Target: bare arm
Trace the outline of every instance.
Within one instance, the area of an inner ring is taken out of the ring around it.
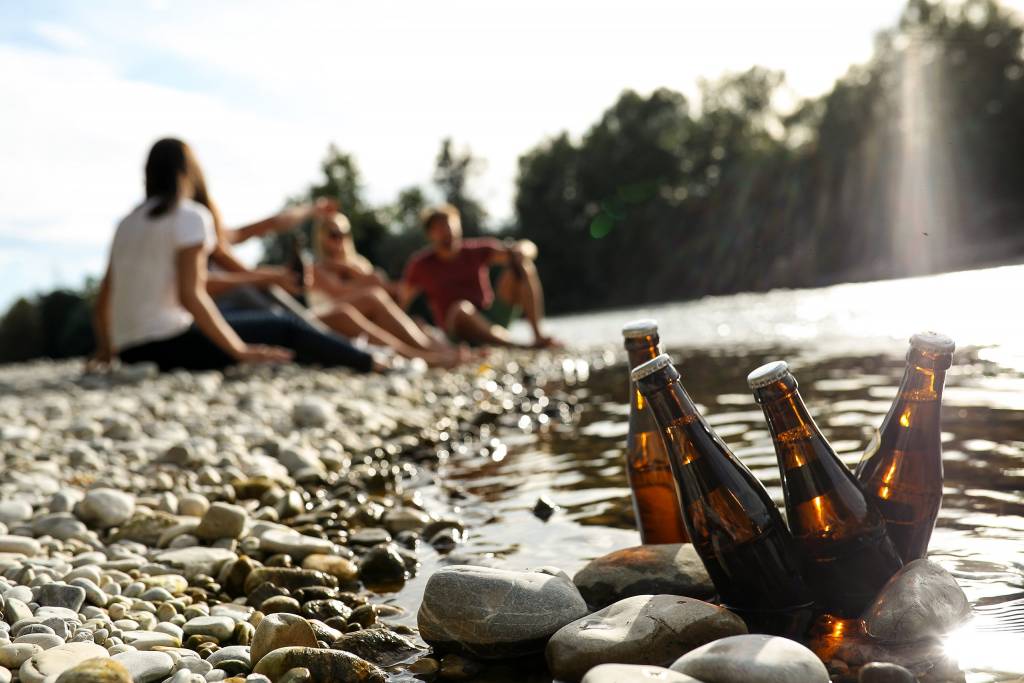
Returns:
[[[287,361],[290,357],[290,353],[283,349],[247,345],[227,323],[221,315],[206,290],[207,264],[207,257],[201,245],[181,249],[177,255],[177,269],[178,291],[182,306],[192,314],[195,324],[202,333],[233,358],[242,361]]]
[[[101,282],[93,312],[93,326],[96,343],[95,361],[100,364],[107,364],[113,359],[113,350],[110,332],[110,300],[112,288],[112,281],[111,270],[109,264]]]
[[[260,221],[235,229],[226,231],[225,239],[230,244],[237,244],[255,237],[260,237],[273,232],[286,232],[293,229],[300,223],[317,215],[329,216],[338,210],[337,201],[321,198],[312,204],[304,204],[290,207],[275,215]]]
[[[212,296],[216,296],[240,286],[250,285],[265,288],[276,285],[293,294],[301,293],[302,289],[296,281],[295,275],[289,269],[278,267],[267,267],[250,269],[238,259],[230,245],[224,239],[220,238],[209,260],[219,266],[220,270],[207,273],[207,291]]]
[[[411,284],[408,281],[404,280],[399,284],[398,295],[398,303],[403,310],[408,310],[411,305],[420,294],[421,290]]]

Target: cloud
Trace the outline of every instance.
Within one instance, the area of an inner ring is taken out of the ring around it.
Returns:
[[[55,47],[71,51],[79,51],[87,48],[92,44],[85,35],[69,27],[59,24],[44,21],[36,23],[33,29],[34,33]]]

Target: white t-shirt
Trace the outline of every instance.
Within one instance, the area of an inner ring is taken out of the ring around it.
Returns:
[[[173,338],[185,332],[193,323],[193,317],[179,302],[177,275],[177,254],[181,249],[201,245],[208,254],[215,244],[215,233],[212,215],[205,207],[191,200],[182,200],[176,207],[157,217],[147,215],[157,200],[149,200],[140,205],[121,221],[114,236],[110,257],[111,279],[111,305],[112,345],[116,351],[149,342]]]

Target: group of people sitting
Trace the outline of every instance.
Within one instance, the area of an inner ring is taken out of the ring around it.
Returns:
[[[156,363],[160,369],[218,370],[237,363],[288,362],[371,371],[387,370],[394,355],[421,359],[431,366],[451,367],[472,357],[471,346],[490,345],[546,347],[557,343],[542,333],[543,291],[533,264],[537,248],[529,241],[503,242],[493,238],[463,239],[458,210],[446,204],[426,211],[422,223],[428,246],[410,258],[401,280],[395,283],[357,252],[348,220],[331,200],[295,207],[256,224],[237,229],[225,228],[192,149],[179,139],[167,138],[154,143],[145,166],[145,200],[119,222],[94,311],[98,366],[112,361]],[[314,264],[298,271],[285,267],[247,267],[236,257],[232,245],[273,232],[288,232],[312,220]],[[532,344],[516,343],[507,327],[520,314],[534,331]],[[426,298],[434,324],[413,318],[406,312],[420,294]],[[394,354],[379,353],[374,349],[390,349]],[[493,287],[492,268],[498,272]]]

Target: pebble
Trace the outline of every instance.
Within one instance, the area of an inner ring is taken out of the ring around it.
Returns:
[[[163,652],[149,652],[128,651],[113,655],[114,660],[121,664],[126,670],[134,683],[152,683],[169,676],[174,666],[174,660],[171,655]]]
[[[271,651],[286,647],[306,647],[313,648],[317,647],[317,639],[313,629],[305,619],[299,616],[290,614],[270,614],[262,619],[256,629],[251,645],[250,657],[252,662],[257,663]]]
[[[97,488],[87,492],[76,508],[76,513],[79,519],[88,524],[104,529],[117,526],[126,522],[133,516],[135,509],[135,497],[131,494],[110,488]]]
[[[29,537],[14,535],[0,535],[0,553],[5,553],[22,554],[31,557],[38,555],[41,551],[41,546],[39,542],[33,538]]]
[[[293,668],[301,667],[309,670],[313,681],[344,681],[348,683],[385,683],[387,677],[382,670],[372,664],[349,653],[336,650],[301,647],[284,647],[273,651],[261,658],[254,668],[254,673],[264,674],[272,680],[277,680]]]
[[[97,658],[107,658],[108,654],[104,647],[91,643],[71,643],[52,648],[36,654],[24,662],[19,670],[19,680],[23,683],[48,683],[51,677],[56,678],[68,670],[85,661]]]
[[[195,530],[195,536],[202,540],[213,541],[220,539],[238,539],[242,534],[249,516],[246,510],[240,506],[219,502],[212,504],[203,516],[199,525]]]
[[[454,650],[484,659],[501,659],[542,652],[548,638],[562,627],[587,615],[589,611],[581,595],[570,579],[560,570],[544,568],[534,571],[518,571],[463,565],[442,568],[433,574],[427,583],[417,617],[421,638],[440,651]]]
[[[638,595],[659,594],[677,595],[707,600],[715,596],[716,590],[692,544],[663,544],[638,546],[619,550],[591,561],[574,576],[573,580],[580,592],[591,607],[599,609],[625,598]]]
[[[940,566],[925,559],[918,559],[907,564],[889,580],[864,615],[866,630],[873,637],[886,643],[908,643],[942,635],[956,627],[971,617],[971,608],[966,596],[952,575]]]
[[[230,638],[235,628],[235,623],[232,619],[225,617],[204,616],[191,619],[184,624],[183,631],[186,636],[194,636],[196,635],[212,637],[218,641],[225,641]]]
[[[342,584],[349,583],[357,580],[359,573],[359,567],[350,560],[336,555],[310,554],[302,562],[302,568],[311,570],[320,571],[337,579]]]
[[[288,530],[268,530],[260,536],[260,550],[267,554],[283,553],[287,554],[300,561],[313,554],[332,553],[334,544],[325,539],[301,534]]]
[[[688,652],[671,665],[670,670],[689,675],[705,683],[778,683],[782,682],[803,683],[830,683],[829,675],[824,665],[813,652],[797,642],[781,637],[753,634],[727,637],[707,644]]]
[[[51,583],[43,586],[39,589],[38,603],[45,607],[59,607],[78,612],[84,603],[87,595],[83,587]]]
[[[725,637],[746,634],[746,627],[742,619],[726,609],[680,595],[632,596],[567,625],[554,634],[547,645],[546,655],[551,673],[558,679],[578,682],[591,667],[606,663],[639,664],[667,666],[684,654],[702,645]]]

